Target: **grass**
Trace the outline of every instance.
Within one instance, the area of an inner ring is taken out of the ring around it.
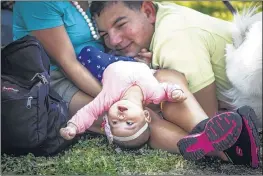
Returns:
[[[243,166],[235,166],[231,164],[224,163],[214,158],[210,158],[197,162],[190,162],[185,160],[179,155],[172,154],[158,150],[152,150],[146,147],[138,151],[126,151],[118,152],[112,147],[108,145],[105,138],[101,136],[92,137],[88,135],[84,139],[80,140],[77,144],[73,145],[70,149],[54,157],[35,157],[31,154],[27,155],[27,156],[15,157],[4,155],[1,156],[1,167],[2,175],[262,175],[262,166],[258,169],[253,169]],[[189,1],[177,1],[178,4],[185,5],[213,16],[228,20],[232,19],[232,15],[226,8],[221,1],[217,2],[201,1],[203,2]],[[231,2],[235,8],[241,9],[244,7],[249,7],[252,2],[238,2]],[[262,12],[262,7],[258,10]]]
[[[196,10],[212,16],[226,20],[231,20],[233,19],[233,15],[231,13],[223,3],[222,1],[172,1],[180,5],[183,5],[192,8]],[[262,2],[259,0],[255,0],[251,1],[232,1],[230,2],[234,8],[240,12],[245,8],[246,9],[255,6],[259,7],[258,10],[258,12],[262,12]]]
[[[26,155],[28,156],[15,157],[4,155],[1,156],[1,169],[3,175],[185,175],[195,175],[193,174],[202,175],[206,174],[211,175],[262,175],[262,166],[258,169],[253,169],[243,166],[236,166],[228,163],[224,163],[214,158],[209,158],[196,162],[185,161],[180,155],[172,154],[163,151],[150,149],[146,147],[137,151],[118,151],[113,147],[108,145],[106,139],[102,136],[93,136],[87,135],[76,144],[72,146],[66,151],[56,156],[50,157],[35,157],[31,154]]]

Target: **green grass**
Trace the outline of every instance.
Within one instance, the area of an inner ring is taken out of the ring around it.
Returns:
[[[4,155],[1,158],[1,166],[2,174],[7,175],[180,175],[184,174],[191,175],[195,174],[200,175],[206,174],[211,175],[211,174],[224,175],[258,175],[262,174],[262,166],[258,169],[253,169],[243,166],[235,166],[231,164],[222,162],[214,158],[209,158],[196,162],[185,161],[180,155],[172,154],[163,151],[150,149],[146,147],[137,151],[125,151],[117,152],[114,147],[108,145],[106,139],[102,136],[98,136],[94,137],[87,135],[85,139],[80,140],[77,144],[73,145],[70,149],[54,157],[35,157],[31,154],[27,155],[28,156],[15,157]]]
[[[223,3],[222,1],[172,1],[180,5],[183,5],[194,9],[209,15],[226,20],[231,20],[233,19],[233,15],[231,13]],[[247,8],[254,6],[260,7],[258,8],[258,12],[262,12],[262,2],[258,0],[253,0],[255,1],[231,1],[232,6],[240,12],[242,9]]]
[[[243,166],[235,166],[231,164],[223,163],[216,159],[210,158],[195,163],[193,162],[186,161],[179,155],[172,154],[158,150],[152,150],[146,147],[138,151],[122,151],[121,153],[117,153],[114,148],[108,145],[104,137],[93,137],[88,140],[81,140],[65,152],[53,157],[35,157],[30,154],[26,156],[15,157],[4,155],[1,156],[1,165],[2,175],[84,175],[181,175],[185,174],[188,175],[205,175],[203,174],[212,175],[262,175],[262,166],[258,169],[253,169]],[[195,9],[219,18],[231,20],[232,16],[221,1],[215,2],[204,1],[200,2],[192,1],[177,2],[177,3],[182,4]],[[244,7],[248,7],[254,3],[236,1],[232,3],[235,8],[241,9]],[[262,12],[262,7],[258,10]]]

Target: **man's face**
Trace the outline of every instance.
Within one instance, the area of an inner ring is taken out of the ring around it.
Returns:
[[[147,8],[152,8],[149,6],[154,6],[149,2],[144,2],[141,9],[137,10],[131,9],[125,6],[124,2],[117,2],[111,4],[106,7],[101,11],[100,16],[95,15],[95,19],[101,36],[102,36],[107,47],[113,50],[116,50],[117,54],[125,56],[133,57],[137,55],[140,50],[144,48],[148,49],[149,48],[154,31],[155,12],[149,11],[144,10]]]

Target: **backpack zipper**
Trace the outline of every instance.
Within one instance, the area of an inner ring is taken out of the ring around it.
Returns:
[[[16,99],[14,98],[2,101],[0,102],[3,103],[10,101],[21,100],[26,100],[26,107],[27,109],[31,109],[32,105],[32,100],[35,98],[32,96],[28,96],[30,97],[22,97],[18,99]]]
[[[27,106],[26,104],[27,109],[31,109],[31,102],[33,98],[32,96],[29,96],[27,100]]]

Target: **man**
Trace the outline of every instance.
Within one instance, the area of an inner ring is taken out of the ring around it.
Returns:
[[[163,68],[176,70],[184,74],[188,82],[190,91],[194,94],[196,98],[206,112],[211,117],[218,106],[217,99],[220,101],[221,108],[225,108],[224,104],[229,100],[219,92],[231,88],[225,72],[225,53],[224,49],[226,44],[231,42],[231,32],[230,34],[231,23],[211,17],[190,9],[173,4],[166,3],[140,2],[132,2],[135,6],[131,9],[123,3],[105,3],[106,6],[103,10],[103,2],[96,2],[91,7],[91,11],[95,16],[100,33],[108,47],[114,50],[121,55],[132,56],[136,56],[143,47],[148,49],[153,53],[152,62],[153,68]],[[101,6],[102,9],[96,8]]]
[[[179,72],[186,78],[189,89],[208,116],[212,117],[219,108],[232,108],[229,104],[230,100],[220,92],[228,90],[231,86],[226,76],[225,67],[225,48],[226,44],[231,43],[231,23],[229,22],[214,18],[188,8],[169,3],[156,3],[149,1],[138,1],[134,2],[124,1],[100,1],[93,2],[90,9],[97,23],[100,34],[102,36],[107,47],[117,52],[118,54],[133,57],[138,55],[143,48],[149,49],[153,55],[151,63],[152,67],[156,69],[158,68],[171,69]],[[244,147],[244,143],[253,143],[253,140],[249,142],[244,142],[244,133],[246,119],[243,119],[243,124],[242,135],[238,138],[237,142],[239,146],[235,145],[230,148],[231,154],[226,152],[233,161],[235,163],[246,158],[248,164],[251,158],[255,158],[256,155],[252,156],[254,151],[259,149],[250,147],[252,153],[243,157],[232,150],[237,148],[241,150],[248,149],[248,146]],[[176,124],[176,119],[181,123],[194,123],[185,119],[183,120],[175,117],[179,117],[177,113],[179,109],[172,104],[166,103],[163,109],[165,115],[170,114],[168,120]],[[195,114],[201,109],[197,107],[189,112]],[[179,146],[181,153],[185,154],[187,149]],[[193,126],[188,125],[189,129],[183,129],[188,132],[192,130]],[[258,166],[258,160],[251,165]],[[184,140],[185,144],[192,147],[191,144],[186,144],[188,140]],[[188,156],[188,158],[195,159],[195,156]],[[194,129],[192,133],[200,130]],[[186,108],[192,108],[191,106]]]

